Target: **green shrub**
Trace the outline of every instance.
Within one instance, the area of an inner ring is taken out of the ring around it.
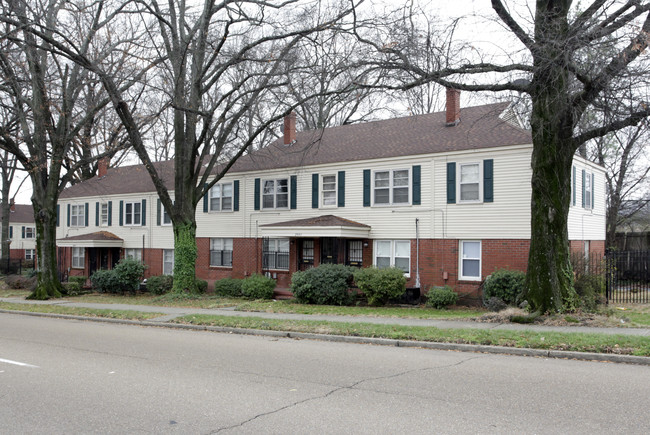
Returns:
[[[69,276],[68,278],[68,282],[73,283],[78,283],[82,288],[85,284],[87,279],[87,276],[79,275],[81,276]]]
[[[438,309],[443,309],[455,304],[458,300],[458,294],[452,290],[452,288],[448,286],[443,287],[434,287],[429,290],[427,294],[427,298],[426,305]]]
[[[504,310],[507,306],[508,305],[499,298],[494,296],[489,298],[489,299],[485,301],[485,305],[487,309],[493,312],[498,312]]]
[[[112,293],[117,294],[123,292],[121,282],[118,275],[115,270],[97,270],[92,274],[91,279],[91,284],[93,288],[98,292],[103,293]]]
[[[251,299],[272,299],[276,282],[272,279],[258,274],[254,274],[243,280],[241,287],[242,295]]]
[[[67,282],[61,283],[64,290],[64,294],[68,296],[76,296],[80,294],[82,289],[82,285],[78,282],[71,281]]]
[[[327,305],[347,305],[351,304],[353,297],[349,290],[353,276],[353,271],[349,266],[334,264],[324,264],[314,268],[296,272],[292,275],[291,290],[297,301],[301,303]]]
[[[580,299],[580,304],[582,308],[588,311],[594,311],[597,307],[597,305],[604,302],[605,285],[605,281],[603,276],[592,274],[587,274],[583,275],[577,276],[574,282],[574,287]]]
[[[224,278],[216,281],[214,289],[215,293],[220,296],[231,297],[242,297],[242,280],[238,279],[230,278]]]
[[[199,279],[196,280],[196,285],[197,291],[199,294],[203,294],[207,291],[208,283],[207,281]]]
[[[513,305],[517,303],[517,298],[523,293],[525,284],[525,274],[520,271],[500,269],[492,273],[485,281],[483,288],[483,300],[488,301],[491,297],[496,297],[502,300],[506,305]]]
[[[366,296],[370,305],[383,305],[387,303],[389,299],[395,299],[400,297],[406,292],[406,279],[402,270],[398,268],[390,268],[378,269],[373,267],[356,270],[354,274],[354,279],[357,286]]]
[[[139,288],[146,267],[140,261],[130,258],[124,258],[118,262],[114,270],[118,275],[122,288],[122,292],[127,292],[135,293]]]
[[[147,291],[151,293],[151,294],[160,295],[166,294],[172,290],[173,282],[173,276],[169,275],[160,275],[158,276],[152,276],[147,279],[146,285]]]

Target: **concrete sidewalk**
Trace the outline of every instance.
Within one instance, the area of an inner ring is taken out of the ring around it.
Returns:
[[[250,312],[236,311],[232,308],[207,309],[178,307],[167,307],[140,305],[117,304],[81,303],[70,302],[64,299],[56,299],[44,301],[33,301],[20,298],[0,298],[0,301],[21,304],[44,305],[52,305],[96,309],[106,309],[162,313],[164,315],[148,321],[162,323],[167,322],[177,317],[194,314],[213,315],[236,317],[252,317],[270,319],[306,320],[355,323],[362,323],[413,326],[433,327],[443,329],[465,329],[545,331],[583,333],[594,333],[616,335],[650,336],[650,328],[626,328],[570,326],[552,326],[505,323],[487,323],[463,320],[443,320],[350,316],[322,315],[310,315],[283,313]]]

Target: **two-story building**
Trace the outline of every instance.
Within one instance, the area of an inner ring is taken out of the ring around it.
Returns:
[[[196,211],[198,256],[196,275],[211,282],[224,277],[244,277],[254,273],[267,273],[278,281],[278,289],[288,289],[292,272],[324,263],[340,263],[355,266],[395,266],[404,270],[409,286],[424,288],[448,284],[461,294],[473,297],[481,281],[497,268],[526,269],[530,237],[531,160],[532,146],[530,132],[522,128],[507,102],[460,109],[459,92],[450,89],[445,112],[343,126],[314,131],[295,132],[295,117],[286,117],[283,138],[238,160],[225,176],[204,197]],[[174,252],[172,228],[143,165],[105,170],[97,177],[65,190],[60,197],[60,223],[58,238],[60,264],[74,273],[88,275],[98,268],[111,268],[120,257],[131,256],[148,264],[148,275],[172,273]],[[572,198],[568,231],[573,249],[594,253],[604,251],[605,229],[605,180],[603,168],[576,156],[572,176]],[[168,186],[173,186],[173,162],[157,162],[157,169],[163,173]]]
[[[12,201],[10,206],[9,221],[9,237],[10,243],[9,258],[13,260],[19,260],[34,261],[36,258],[36,231],[32,204],[16,204]],[[6,219],[0,212],[0,219]]]

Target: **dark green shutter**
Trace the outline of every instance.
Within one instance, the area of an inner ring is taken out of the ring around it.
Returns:
[[[206,213],[208,212],[209,198],[209,190],[207,189],[208,183],[204,184],[204,189],[205,191],[203,199],[203,212]]]
[[[120,200],[119,205],[119,226],[123,226],[123,206],[124,208],[123,200]]]
[[[338,207],[344,207],[345,205],[345,171],[339,171],[338,174],[338,183],[337,187],[338,191],[337,198],[338,196],[337,202],[338,200]]]
[[[574,165],[572,168],[572,205],[575,206],[576,204],[576,194],[577,196],[576,189],[576,168]]]
[[[142,201],[141,214],[142,218],[141,219],[141,225],[144,226],[146,225],[146,199],[143,199]]]
[[[24,240],[25,236],[25,226],[22,226],[22,237]]]
[[[88,227],[89,225],[89,203],[85,203],[85,226]]]
[[[290,178],[290,189],[291,193],[290,206],[291,209],[296,209],[297,207],[297,176],[293,174]]]
[[[112,226],[112,201],[108,201],[108,226]]]
[[[156,223],[159,227],[161,224],[161,201],[159,197],[157,200],[157,208]]]
[[[60,206],[61,205],[57,204],[56,209],[56,226],[59,227],[60,217]]]
[[[485,159],[484,162],[484,166],[483,170],[484,176],[484,191],[483,202],[494,202],[493,191],[493,159]]]
[[[71,206],[69,203],[67,206],[67,226],[70,227],[70,222]]]
[[[260,178],[255,178],[254,183],[254,210],[260,210],[260,186],[261,182]]]
[[[235,180],[233,184],[233,211],[239,211],[239,180]]]
[[[421,205],[421,165],[416,165],[412,167],[413,188],[412,195],[412,205]]]
[[[594,209],[595,199],[595,175],[593,172],[591,175],[591,209]]]
[[[9,226],[9,238],[12,239],[13,237],[13,226]]]
[[[456,203],[456,166],[455,162],[447,162],[447,203],[450,204]]]
[[[319,206],[319,197],[318,199],[319,193],[319,174],[315,173],[313,174],[312,175],[312,208],[318,208]]]
[[[99,218],[100,212],[100,206],[99,202],[96,202],[96,217],[95,222],[96,226],[99,226],[100,222]]]
[[[585,178],[586,174],[585,170],[582,170],[581,175],[582,173],[582,207],[585,208],[586,204],[585,195],[586,191]]]
[[[363,207],[370,207],[371,190],[370,186],[371,178],[371,172],[368,168],[363,171]]]

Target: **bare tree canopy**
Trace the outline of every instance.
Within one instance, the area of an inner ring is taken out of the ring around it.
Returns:
[[[357,36],[373,50],[367,64],[374,66],[371,77],[385,75],[387,87],[408,90],[432,83],[467,91],[516,92],[529,95],[532,106],[530,119],[533,141],[532,169],[531,242],[528,267],[526,298],[537,312],[560,311],[575,304],[569,253],[567,222],[570,200],[570,181],[573,156],[579,146],[590,140],[637,124],[650,115],[647,96],[648,62],[644,53],[648,46],[650,25],[650,2],[637,0],[593,0],[587,3],[568,0],[522,1],[491,0],[492,13],[478,21],[476,17],[456,17],[446,22],[437,20],[423,8],[427,6],[413,1],[392,15],[393,20],[381,26],[358,22]],[[502,32],[492,37],[499,42],[486,45],[476,29]],[[597,113],[598,122],[584,128],[583,119],[587,113]],[[472,21],[473,30],[462,33],[457,29],[463,19]],[[436,38],[431,37],[431,22],[436,22]]]

